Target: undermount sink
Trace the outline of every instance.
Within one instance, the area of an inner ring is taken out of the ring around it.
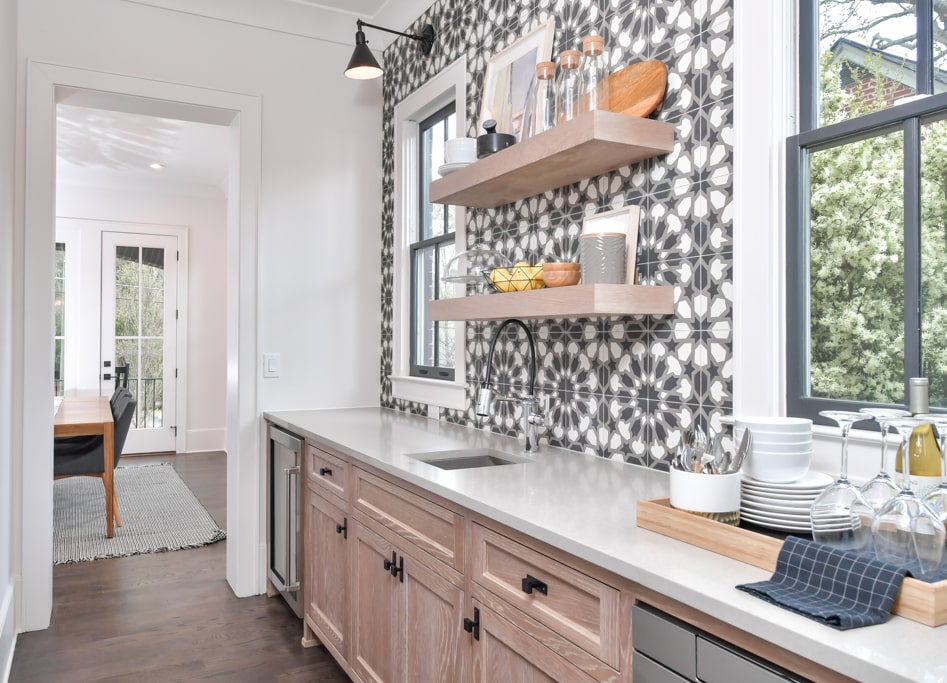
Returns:
[[[469,449],[412,454],[408,456],[444,470],[450,470],[489,467],[519,464],[532,462],[531,460],[519,458],[502,452],[485,448]]]

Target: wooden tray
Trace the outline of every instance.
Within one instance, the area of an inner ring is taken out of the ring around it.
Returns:
[[[749,530],[724,524],[671,507],[667,498],[648,500],[639,500],[637,506],[637,522],[638,526],[755,566],[770,571],[774,571],[778,554],[783,544],[783,540]],[[934,627],[947,624],[947,579],[933,584],[910,578],[905,578],[893,605],[892,613]]]

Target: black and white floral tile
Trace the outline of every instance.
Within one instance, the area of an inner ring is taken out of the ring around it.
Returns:
[[[438,0],[410,28],[432,23],[439,34],[431,58],[419,59],[415,42],[400,38],[385,51],[384,114],[381,405],[425,415],[428,407],[393,399],[391,391],[392,354],[393,110],[398,102],[461,55],[467,56],[469,135],[475,136],[484,73],[488,59],[546,19],[556,18],[555,52],[580,46],[582,37],[596,32],[604,36],[611,70],[639,60],[660,59],[669,67],[666,101],[654,116],[675,125],[675,148],[669,154],[494,209],[467,211],[467,246],[485,241],[514,260],[575,259],[583,216],[631,204],[641,206],[638,261],[642,283],[675,285],[675,312],[673,316],[528,321],[537,343],[539,391],[549,397],[547,438],[552,445],[663,469],[685,430],[697,422],[720,427],[720,417],[732,411],[732,165],[733,36],[731,0]],[[472,405],[497,323],[473,321],[466,327],[467,407],[463,411],[441,410],[441,419],[460,424],[478,424]],[[528,353],[523,332],[512,327],[497,344],[493,375],[501,392],[524,384]],[[495,414],[480,427],[506,434],[517,434],[519,407],[499,403]]]

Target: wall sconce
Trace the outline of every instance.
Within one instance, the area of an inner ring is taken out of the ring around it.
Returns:
[[[360,80],[371,79],[379,77],[383,74],[383,70],[367,46],[367,41],[362,27],[369,27],[416,40],[420,42],[421,51],[425,56],[429,55],[433,47],[435,36],[435,32],[433,26],[429,24],[424,26],[420,35],[409,34],[366,23],[357,19],[356,45],[352,56],[344,73],[347,78]]]

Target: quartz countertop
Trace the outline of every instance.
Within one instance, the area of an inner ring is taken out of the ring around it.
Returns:
[[[265,412],[263,417],[297,434],[321,442],[367,464],[667,596],[854,679],[867,682],[918,681],[947,681],[947,627],[933,628],[893,615],[886,624],[840,632],[736,590],[736,584],[767,579],[769,572],[635,526],[636,500],[667,496],[668,478],[666,473],[562,449],[546,448],[535,454],[523,454],[520,441],[479,430],[381,408]],[[460,470],[442,470],[410,456],[469,448],[493,448],[531,461],[521,464]]]

